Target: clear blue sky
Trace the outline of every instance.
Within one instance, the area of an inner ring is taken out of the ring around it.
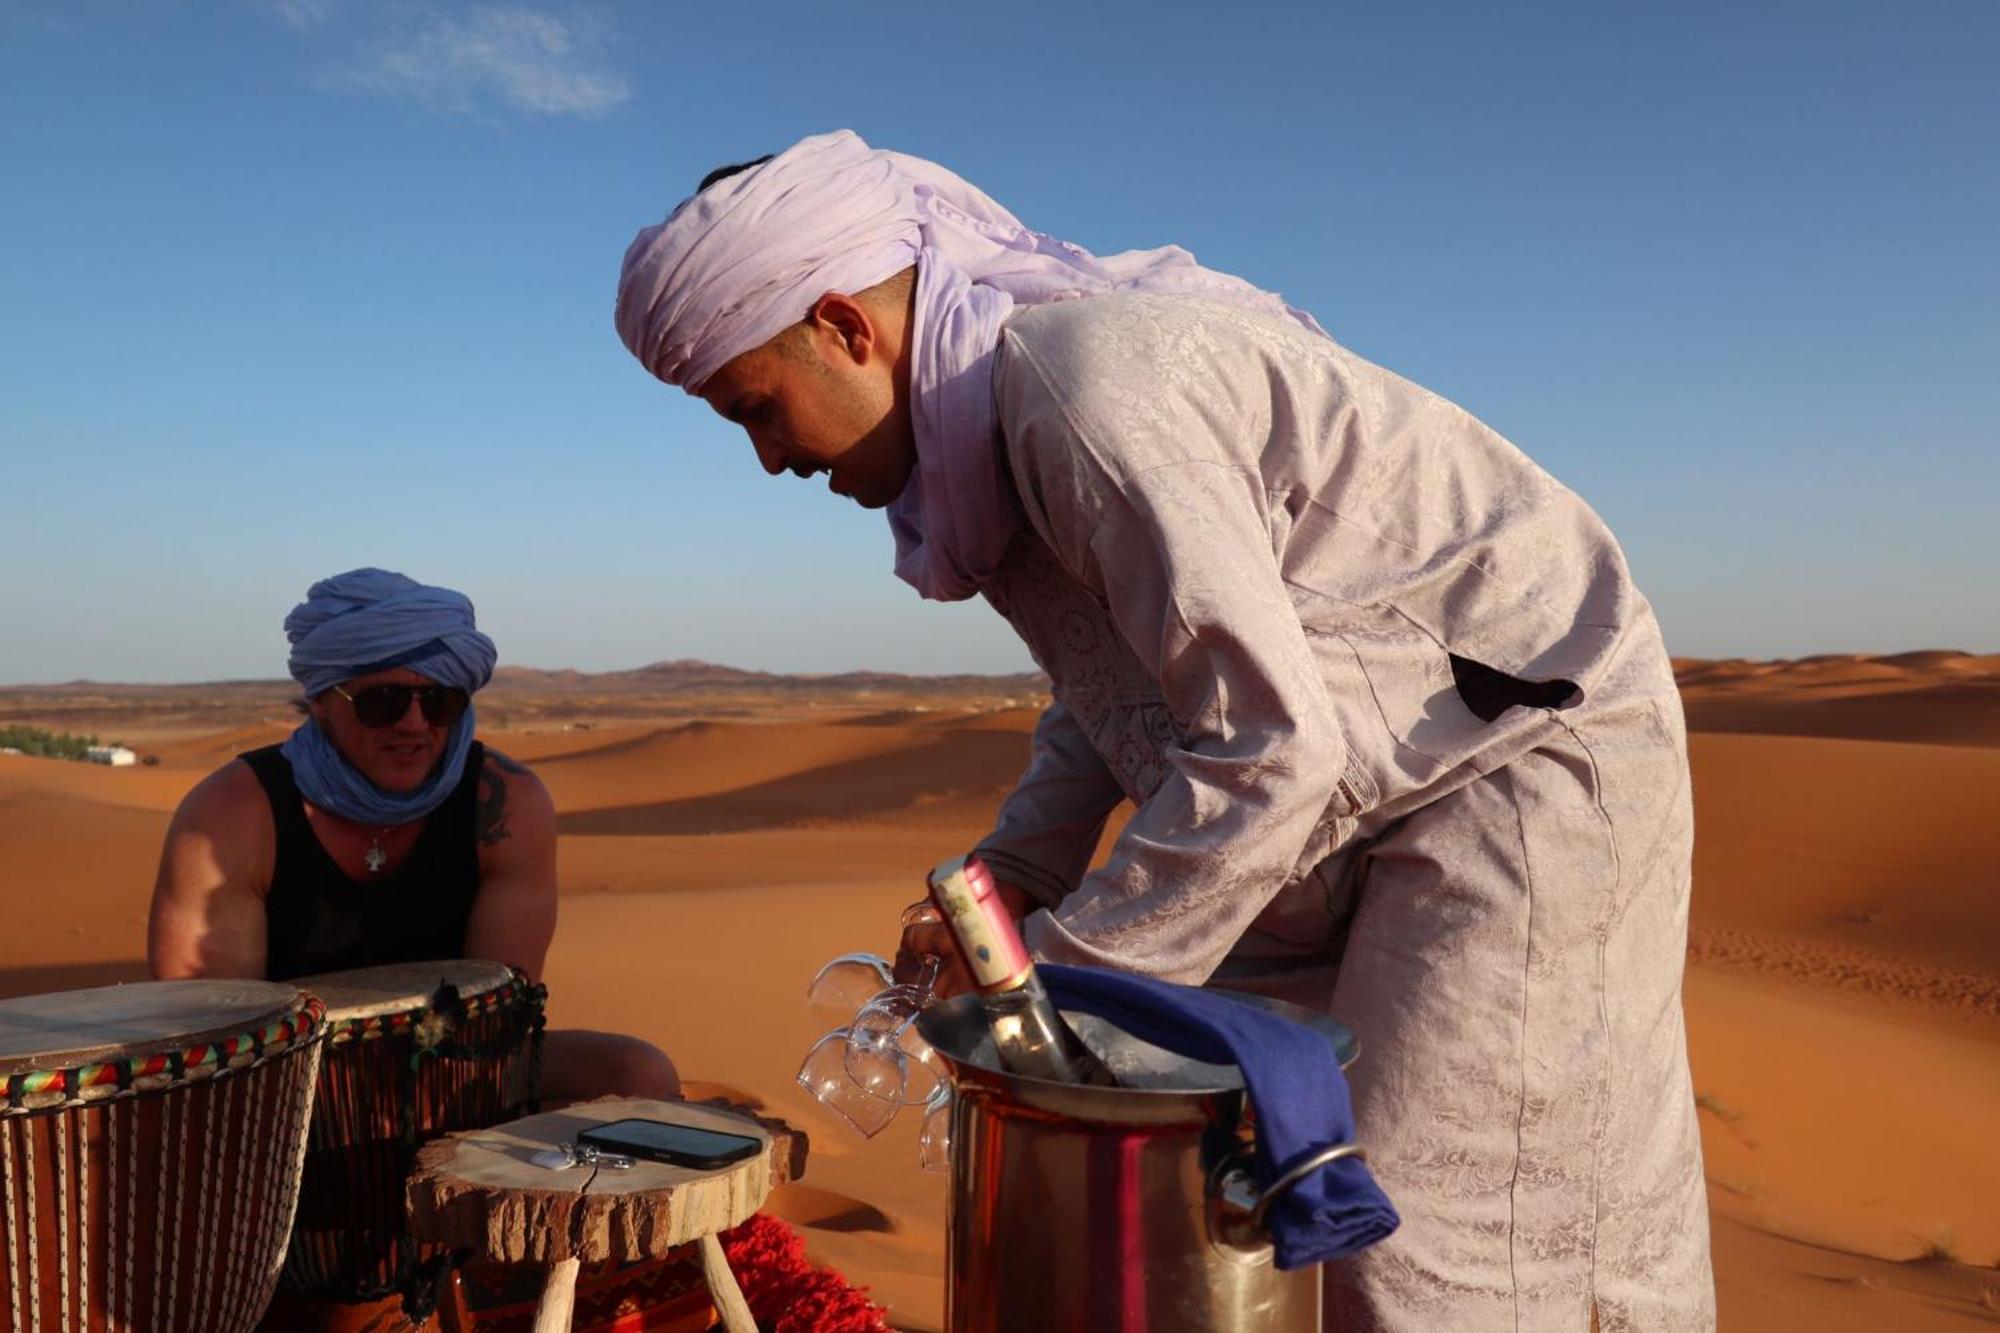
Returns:
[[[1617,531],[1679,654],[1766,656],[1933,647],[2000,650],[2000,78],[2000,7],[1990,0],[1648,5],[1476,3],[1093,5],[425,4],[370,0],[0,0],[0,682],[280,675],[283,614],[316,576],[371,563],[468,590],[508,662],[606,670],[682,655],[769,669],[1016,670],[1027,658],[985,607],[924,604],[891,576],[885,524],[808,483],[764,477],[739,434],[632,363],[610,325],[616,265],[634,229],[662,217],[706,170],[837,126],[955,167],[1036,227],[1103,251],[1176,242],[1309,308],[1348,346],[1463,403],[1587,498]]]

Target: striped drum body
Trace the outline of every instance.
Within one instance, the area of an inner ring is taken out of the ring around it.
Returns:
[[[417,1147],[443,1134],[502,1123],[532,1110],[539,1069],[543,990],[502,964],[473,959],[382,966],[301,978],[296,983],[325,1001],[328,1031],[291,1248],[282,1276],[285,1289],[316,1300],[357,1301],[426,1286],[425,1262],[435,1257],[408,1237],[404,1185]]]
[[[0,1329],[13,1333],[242,1333],[253,1327],[273,1294],[296,1202],[308,1116],[325,1030],[320,1003],[292,986],[246,980],[140,983],[0,1001]]]

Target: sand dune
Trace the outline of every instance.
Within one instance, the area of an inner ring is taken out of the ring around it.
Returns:
[[[877,753],[812,765],[799,771],[698,796],[639,804],[622,804],[562,816],[561,832],[581,836],[600,834],[708,834],[862,820],[946,819],[969,814],[968,805],[989,812],[1022,770],[1022,739],[1016,734],[975,731],[912,735],[906,728],[863,730],[821,729],[880,739],[886,747]],[[794,736],[759,736],[753,739],[771,744],[763,753],[790,751]],[[744,754],[746,737],[736,736],[732,753]]]
[[[1921,652],[1890,657],[1679,663],[1692,724],[1698,835],[1687,1005],[1711,1188],[1725,1330],[1939,1330],[2000,1322],[2000,1156],[1990,1147],[2000,1096],[2000,657]],[[764,720],[593,722],[488,735],[490,742],[537,767],[558,802],[563,909],[549,970],[553,1022],[634,1030],[671,1049],[698,1093],[754,1100],[813,1134],[809,1177],[774,1196],[771,1209],[802,1227],[816,1256],[870,1285],[906,1328],[935,1328],[940,1317],[944,1181],[916,1170],[914,1112],[866,1143],[821,1114],[790,1081],[814,1028],[801,994],[817,965],[842,950],[891,948],[897,911],[920,893],[923,868],[975,841],[1025,759],[1034,712],[881,698],[837,710],[774,709]],[[0,993],[29,993],[141,976],[146,898],[167,816],[187,787],[227,756],[284,734],[276,721],[161,735],[158,767],[118,770],[0,755],[0,878],[12,910],[0,942]]]
[[[2000,895],[1991,891],[2000,862],[2000,749],[1770,736],[1695,735],[1690,742],[1697,813],[1695,922],[1697,926],[1795,938],[1833,946],[1904,954],[1954,968],[2000,971]]]
[[[1841,655],[1776,662],[1682,660],[1675,664],[1691,728],[1704,731],[1908,741],[1961,746],[2000,746],[2000,656],[1931,651],[1876,657]]]

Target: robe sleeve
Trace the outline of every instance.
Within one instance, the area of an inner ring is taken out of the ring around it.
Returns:
[[[1058,699],[1045,710],[1034,732],[1032,754],[1028,768],[1000,809],[996,829],[975,848],[999,878],[1026,890],[1046,906],[1055,906],[1076,888],[1094,854],[1108,816],[1124,798],[1123,791],[1078,724]]]
[[[1261,477],[1215,438],[1215,431],[1234,429],[1227,414],[1182,410],[1156,397],[1133,439],[1091,438],[1044,380],[1008,421],[1007,448],[1024,512],[1071,574],[1103,601],[1120,634],[1156,675],[1178,736],[1164,748],[1168,775],[1125,825],[1108,861],[1055,909],[1035,912],[1024,922],[1024,937],[1040,959],[1112,967],[1185,983],[1203,982],[1289,878],[1329,806],[1353,797],[1344,783],[1345,749],[1323,682],[1278,568]]]

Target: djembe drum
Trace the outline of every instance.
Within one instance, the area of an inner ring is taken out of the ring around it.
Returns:
[[[405,1219],[404,1185],[417,1148],[444,1133],[498,1124],[532,1110],[539,1073],[544,989],[502,964],[475,959],[381,966],[302,978],[297,983],[325,1001],[328,1037],[312,1116],[299,1204],[283,1276],[285,1290],[318,1300],[366,1301],[400,1292],[420,1306],[424,1266],[438,1251],[410,1240]]]
[[[0,1001],[0,1314],[12,1329],[242,1333],[252,1328],[272,1297],[290,1228],[324,1027],[320,1003],[292,986],[253,981],[182,981],[140,983]]]

